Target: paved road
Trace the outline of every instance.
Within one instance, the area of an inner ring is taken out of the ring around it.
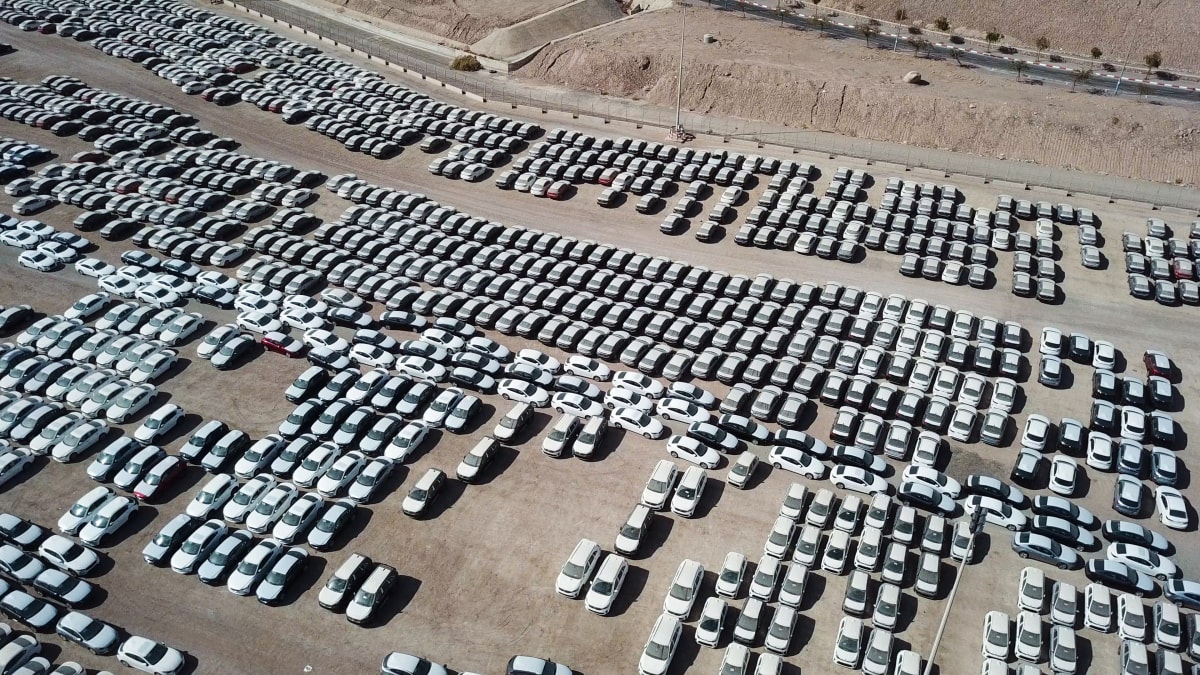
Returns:
[[[778,146],[785,144],[817,153],[864,158],[906,166],[935,169],[946,174],[965,174],[1077,193],[1083,193],[1182,209],[1192,215],[1200,210],[1200,194],[1188,187],[1076,171],[1064,168],[991,158],[895,143],[843,136],[822,131],[799,131],[758,122],[717,118],[684,112],[685,127],[696,133],[726,138],[741,138]],[[578,91],[537,85],[522,79],[485,72],[465,73],[445,68],[445,59],[420,48],[381,27],[348,20],[338,13],[303,8],[274,0],[241,0],[239,15],[248,8],[315,33],[486,98],[536,110],[559,110],[575,115],[617,120],[665,128],[674,124],[675,110]]]
[[[974,66],[994,74],[1011,74],[1015,72],[1013,64],[1019,60],[1026,61],[1025,77],[1031,80],[1047,81],[1069,87],[1073,85],[1075,68],[1065,65],[1046,64],[997,53],[980,52],[967,46],[961,47],[931,41],[926,50],[927,54],[948,59],[953,59],[957,48],[959,63]],[[1101,72],[1077,85],[1082,88],[1093,87],[1115,95],[1131,97],[1151,96],[1172,101],[1192,103],[1199,101],[1196,88],[1131,77],[1122,77]],[[811,16],[797,11],[781,17],[776,10],[757,3],[738,0],[706,0],[706,4],[714,9],[730,11],[743,10],[745,14],[772,21],[781,21],[797,28],[812,29]],[[864,36],[855,25],[831,20],[823,32],[842,38],[865,40]],[[893,34],[881,34],[873,39],[877,44],[892,45],[894,41],[901,49],[911,49],[904,36],[899,39]],[[1116,88],[1118,79],[1122,85]]]

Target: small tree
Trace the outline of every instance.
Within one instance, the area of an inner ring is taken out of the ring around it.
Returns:
[[[857,24],[856,28],[863,36],[868,46],[871,44],[872,38],[880,33],[879,22],[873,19]]]
[[[911,37],[907,39],[908,44],[913,48],[915,56],[919,56],[922,51],[927,49],[930,45],[930,42],[926,39],[922,37]]]
[[[1037,50],[1039,60],[1040,60],[1041,54],[1050,47],[1050,42],[1048,38],[1044,35],[1037,37],[1035,42],[1035,46]]]
[[[947,17],[943,16],[935,18],[934,25],[937,30],[944,32],[950,30],[950,23]]]
[[[1097,47],[1092,47],[1090,51],[1091,55],[1094,60],[1099,58],[1103,55],[1103,51]]]
[[[994,31],[990,31],[985,34],[985,39],[988,45],[989,53],[992,46],[1003,39],[1004,35],[998,32]]]
[[[1160,68],[1163,62],[1161,52],[1156,50],[1156,51],[1146,54],[1142,59],[1147,67],[1147,75],[1153,70]]]
[[[900,22],[906,21],[908,17],[907,12],[905,8],[900,8],[895,11],[894,15],[895,21]]]
[[[460,54],[453,59],[451,63],[451,68],[455,70],[471,72],[481,70],[482,66],[475,55],[471,54]]]
[[[1020,81],[1028,66],[1027,62],[1021,59],[1014,59],[1012,62],[1010,67],[1015,71],[1017,81]]]
[[[912,35],[919,35],[923,33],[920,27],[915,25],[909,25],[907,28],[907,32]]]
[[[951,57],[955,59],[956,63],[960,66],[962,66],[961,58],[963,54],[963,50],[957,47],[955,47],[950,50]]]
[[[1072,72],[1072,83],[1071,92],[1075,91],[1076,85],[1087,82],[1094,74],[1093,70],[1089,68],[1081,68]]]

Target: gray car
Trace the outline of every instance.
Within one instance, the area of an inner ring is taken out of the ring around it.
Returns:
[[[77,611],[71,611],[61,617],[58,622],[55,631],[60,637],[80,645],[95,654],[110,654],[115,651],[120,640],[120,636],[117,630],[110,625]]]

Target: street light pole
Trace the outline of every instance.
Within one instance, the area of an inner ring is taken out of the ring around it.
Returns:
[[[967,547],[967,551],[959,565],[955,580],[948,596],[945,609],[937,630],[924,671],[922,675],[931,675],[937,653],[947,624],[954,599],[968,563],[974,555],[974,546],[976,535],[982,531],[986,522],[986,515],[980,506],[973,515],[971,522],[971,533]]]
[[[677,128],[681,128],[681,101],[683,70],[683,65],[685,41],[685,33],[686,11],[681,9],[680,49],[677,80],[677,88],[675,126]]]

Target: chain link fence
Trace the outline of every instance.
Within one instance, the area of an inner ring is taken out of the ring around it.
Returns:
[[[1200,183],[1200,165],[1193,154],[1182,150],[1162,156],[1130,142],[1114,143],[1110,172],[1151,176],[1166,182],[1155,183],[1010,160],[1004,160],[888,142],[868,140],[815,130],[799,131],[758,121],[719,117],[681,110],[679,122],[692,133],[792,149],[943,172],[947,176],[958,174],[981,176],[993,180],[1139,202],[1200,213],[1200,193],[1185,185]],[[542,112],[554,111],[664,129],[676,126],[676,111],[647,103],[512,81],[484,72],[463,72],[429,61],[430,55],[360,28],[273,0],[244,0],[235,6],[406,70],[428,80],[489,101],[531,108]],[[1050,163],[1067,164],[1070,148],[1079,139],[1060,133],[1047,132],[1042,144],[1050,156],[1067,160]],[[997,139],[997,153],[1003,153],[1004,139]]]

